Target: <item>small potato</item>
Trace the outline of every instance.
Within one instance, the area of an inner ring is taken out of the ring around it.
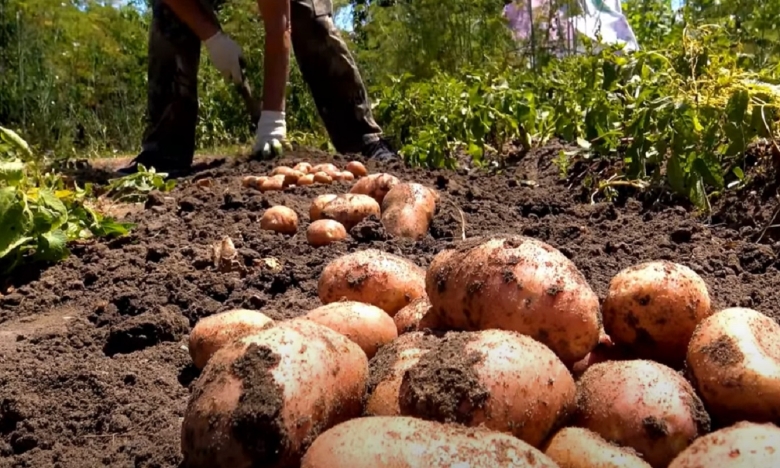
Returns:
[[[375,199],[381,205],[387,193],[396,185],[400,183],[399,179],[392,175],[384,173],[377,173],[359,179],[350,189],[350,193],[368,195]]]
[[[296,466],[312,442],[323,432],[337,424],[360,416],[367,380],[367,358],[359,346],[335,331],[307,320],[283,322],[252,335],[229,343],[213,355],[195,384],[185,411],[181,431],[182,466],[220,468],[254,467],[281,468]]]
[[[263,313],[251,310],[241,309],[236,309],[201,318],[196,324],[190,333],[188,347],[190,355],[196,368],[202,369],[206,364],[213,354],[230,342],[248,336],[274,325],[274,321]]]
[[[275,169],[272,173],[273,176],[282,175],[284,176],[284,186],[288,186],[296,183],[301,176],[302,178],[305,174],[302,172],[291,168],[286,166],[280,166]]]
[[[322,218],[322,210],[326,204],[338,197],[338,195],[334,194],[323,194],[325,195],[320,195],[314,198],[309,211],[311,221],[316,221]]]
[[[321,171],[322,172],[318,172],[314,173],[314,181],[317,183],[328,184],[332,184],[333,180],[332,176],[326,173]]]
[[[292,168],[294,169],[301,172],[306,175],[312,173],[313,169],[313,167],[310,163],[306,162],[302,162],[297,164]]]
[[[338,180],[342,181],[346,181],[349,182],[354,180],[355,176],[350,172],[346,171],[343,171],[338,174]]]
[[[262,182],[261,181],[260,189],[262,192],[273,191],[280,191],[284,189],[285,185],[284,186],[286,176],[282,174],[278,174],[271,177]]]
[[[557,468],[556,464],[540,451],[509,435],[483,429],[469,428],[454,424],[443,424],[406,417],[379,416],[354,419],[338,425],[323,433],[311,446],[301,461],[301,468],[500,468]]]
[[[291,171],[295,170],[294,169],[288,166],[276,166],[278,167],[274,168],[271,174],[272,176],[277,175],[285,175]]]
[[[257,188],[258,186],[258,177],[256,176],[246,176],[242,178],[242,186],[246,188]]]
[[[373,215],[378,218],[380,217],[380,206],[374,199],[366,195],[352,194],[342,194],[325,204],[321,211],[321,217],[325,219],[332,219],[341,223],[349,231],[366,217]]]
[[[369,379],[367,389],[367,399],[364,414],[370,416],[397,416],[401,415],[399,403],[399,389],[405,372],[418,362],[421,356],[436,346],[439,338],[422,332],[413,332],[399,337],[387,345],[380,348],[377,353],[369,362]]]
[[[349,300],[371,304],[381,308],[392,317],[401,309],[412,301],[425,294],[425,270],[405,258],[375,249],[367,249],[342,256],[333,260],[323,269],[318,285],[318,293],[323,305],[343,300]]]
[[[332,163],[325,163],[323,164],[318,164],[313,167],[312,172],[316,173],[319,172],[323,172],[332,177],[341,171]]]
[[[345,169],[354,175],[355,178],[359,178],[367,176],[368,172],[364,164],[358,161],[351,161],[346,165]]]
[[[636,450],[653,468],[664,468],[695,439],[709,432],[711,421],[702,403],[690,383],[671,368],[656,362],[644,360],[610,361],[596,364],[587,369],[578,382],[578,408],[572,425],[592,430],[610,442]]]
[[[297,185],[302,186],[306,186],[313,185],[314,183],[314,175],[312,174],[307,174],[301,177],[300,177],[296,183]]]
[[[399,392],[399,405],[402,415],[441,422],[454,422],[473,427],[483,425],[489,429],[510,433],[534,447],[539,447],[551,432],[565,421],[574,410],[576,390],[574,379],[564,365],[549,348],[530,337],[516,332],[495,329],[475,332],[448,332],[435,347],[420,357],[418,361],[404,373]]]
[[[780,466],[780,428],[770,423],[756,423],[743,421],[698,438],[669,464],[668,468],[767,468]]]
[[[398,336],[395,325],[391,317],[377,307],[367,304],[351,301],[342,301],[321,306],[307,313],[304,318],[310,320],[334,330],[340,333],[359,345],[370,360],[380,347],[394,340]]]
[[[383,200],[381,208],[381,220],[386,232],[394,237],[418,240],[423,238],[427,234],[436,209],[436,202],[438,196],[435,190],[418,183],[399,183],[389,190]]]
[[[342,241],[347,238],[347,233],[345,227],[337,221],[328,219],[321,219],[311,223],[307,229],[307,240],[310,245],[317,247],[328,245],[334,242]]]
[[[398,311],[393,318],[399,335],[414,331],[420,331],[428,328],[432,329],[437,327],[434,319],[435,315],[431,311],[431,305],[426,295],[413,301],[408,305]]]
[[[608,442],[594,432],[581,428],[569,427],[560,430],[546,445],[544,453],[552,459],[561,468],[652,468],[636,452],[631,449],[614,445]]]
[[[298,228],[298,217],[294,210],[284,206],[278,205],[266,210],[260,220],[261,229],[273,231],[284,234],[291,235],[296,233]]]
[[[744,420],[755,422],[776,422],[780,413],[780,325],[768,316],[751,309],[735,307],[722,310],[701,321],[695,330],[688,346],[687,365],[693,383],[711,415],[721,425],[732,424]]]
[[[667,261],[655,261],[638,264],[620,271],[611,281],[602,308],[604,327],[615,343],[627,346],[636,357],[660,362],[678,368],[684,361],[689,340],[697,324],[712,313],[707,286],[700,276],[688,267]]]
[[[498,236],[461,242],[455,249],[444,250],[435,256],[426,272],[426,291],[437,321],[443,328],[473,331],[493,328],[518,331],[540,341],[554,351],[568,367],[582,359],[597,345],[602,329],[598,298],[574,263],[559,251],[548,244],[526,236]]]

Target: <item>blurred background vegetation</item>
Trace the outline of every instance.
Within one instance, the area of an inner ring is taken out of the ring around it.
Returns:
[[[151,14],[145,3],[116,3],[94,0],[0,0],[0,124],[20,132],[37,150],[56,157],[89,156],[114,152],[133,153],[139,150],[145,104],[147,30]],[[501,15],[505,3],[497,0],[402,1],[388,0],[336,0],[337,16],[375,101],[378,119],[399,146],[416,145],[407,149],[407,157],[441,162],[449,153],[445,147],[438,156],[416,140],[429,138],[431,145],[463,140],[456,135],[430,135],[438,131],[430,128],[456,97],[445,93],[470,90],[476,79],[504,78],[518,94],[521,103],[538,102],[540,89],[554,85],[553,76],[590,85],[565,69],[576,70],[582,63],[552,66],[550,57],[543,57],[544,45],[537,39],[533,49],[513,41]],[[628,0],[622,6],[644,51],[679,51],[686,28],[717,25],[717,31],[708,33],[707,44],[717,54],[731,54],[727,62],[742,69],[761,71],[762,79],[773,81],[778,52],[777,22],[780,0],[744,1],[691,0],[675,11],[668,0]],[[198,139],[200,149],[247,143],[250,139],[240,98],[217,74],[204,52],[200,79],[201,99]],[[242,45],[249,63],[249,73],[255,89],[261,89],[263,32],[254,0],[231,0],[220,14],[224,28]],[[324,133],[305,84],[294,66],[288,96],[288,128],[298,139],[325,145]],[[543,122],[535,115],[536,136],[552,135],[588,138],[579,130],[567,130],[554,122]],[[412,96],[430,101],[428,94],[434,92],[441,105],[426,108],[427,115],[408,114],[409,108],[417,105]],[[483,140],[496,130],[490,122],[485,130],[468,131]],[[476,155],[485,149],[479,142],[466,141]],[[491,104],[472,98],[465,101],[470,108]],[[440,85],[434,90],[424,87],[435,82]],[[517,137],[509,132],[503,140]],[[458,130],[445,128],[444,134]],[[534,91],[530,97],[521,91]]]

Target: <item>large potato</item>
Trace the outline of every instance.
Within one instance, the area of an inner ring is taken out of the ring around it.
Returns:
[[[308,447],[318,435],[334,425],[360,415],[367,381],[367,357],[358,345],[333,330],[309,321],[298,320],[280,323],[258,333],[230,343],[213,355],[196,383],[185,412],[181,435],[181,449],[184,457],[183,466],[190,468],[249,468],[260,466],[271,468],[296,467]]]
[[[712,313],[708,291],[705,283],[694,271],[685,266],[667,261],[654,261],[640,264],[622,270],[611,280],[608,292],[603,304],[603,318],[606,331],[616,344],[627,346],[639,358],[654,360],[678,368],[685,358],[688,343],[697,324]]]
[[[330,262],[323,270],[318,285],[318,295],[323,304],[346,300],[361,302],[374,305],[381,308],[392,317],[401,309],[414,300],[425,294],[425,270],[405,258],[375,249],[367,249],[342,256]]]
[[[421,420],[405,417],[377,416],[354,419],[331,428],[316,439],[303,458],[300,468],[521,468],[557,468],[556,464],[540,451],[509,435],[485,430]]]
[[[373,215],[379,218],[381,215],[379,204],[370,196],[357,194],[342,194],[331,200],[321,208],[321,217],[325,219],[331,219],[340,222],[345,228],[348,231],[368,216]]]
[[[671,462],[668,468],[762,468],[776,467],[780,466],[780,429],[772,423],[753,423],[744,421],[703,436],[697,439]]]
[[[594,432],[587,429],[572,427],[568,427],[558,431],[555,435],[546,445],[544,452],[549,457],[561,468],[652,468],[632,449],[611,444]]]
[[[780,420],[780,326],[774,320],[755,310],[743,308],[727,308],[703,320],[695,330],[688,346],[687,366],[695,386],[710,414],[721,425],[731,424],[743,420],[755,422],[774,422]]]
[[[193,328],[189,336],[188,349],[194,365],[199,369],[203,368],[212,355],[227,344],[238,339],[254,334],[274,324],[273,320],[264,314],[253,310],[235,309],[209,316],[199,320]]]
[[[353,301],[342,301],[321,306],[308,312],[304,318],[328,327],[342,334],[360,346],[369,359],[373,357],[379,348],[392,341],[398,336],[394,321],[386,312],[375,306]]]
[[[473,427],[482,425],[490,429],[510,433],[537,448],[549,434],[565,422],[574,409],[576,390],[574,379],[564,365],[549,348],[529,337],[516,332],[501,330],[486,330],[477,332],[448,332],[433,349],[419,357],[418,361],[404,373],[399,392],[399,405],[402,415],[443,422],[454,422]]]
[[[643,360],[611,361],[596,364],[586,370],[578,382],[577,397],[578,409],[574,421],[574,425],[592,430],[608,441],[635,449],[654,468],[665,468],[671,460],[694,440],[710,431],[710,419],[690,383],[672,369],[659,363]]]
[[[383,200],[381,208],[381,221],[387,233],[394,237],[418,240],[422,238],[427,234],[436,209],[436,203],[438,196],[435,190],[418,183],[399,183],[389,190]]]
[[[350,188],[350,193],[368,195],[375,199],[381,205],[387,193],[396,185],[400,183],[399,179],[392,175],[384,173],[376,173],[361,178]]]
[[[435,336],[420,332],[411,332],[398,338],[386,346],[380,348],[378,352],[369,362],[369,379],[367,389],[367,399],[364,414],[372,416],[394,416],[401,415],[399,404],[399,390],[404,373],[416,363],[421,356],[436,346],[438,340]]]
[[[292,235],[296,233],[298,228],[298,217],[295,211],[287,207],[281,205],[277,205],[270,208],[265,211],[260,220],[261,229],[273,231],[288,235]]]
[[[483,330],[493,328],[517,331],[540,341],[551,348],[568,366],[585,357],[597,344],[602,330],[598,298],[574,263],[557,250],[544,242],[523,236],[508,236],[462,242],[458,248],[443,251],[436,255],[427,271],[426,290],[437,321],[444,327],[463,330]]]

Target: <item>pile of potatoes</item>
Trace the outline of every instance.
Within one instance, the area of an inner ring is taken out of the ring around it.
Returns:
[[[328,163],[315,166],[304,162],[291,167],[281,166],[275,168],[270,177],[260,177],[248,176],[243,179],[244,186],[252,187],[261,191],[282,190],[286,187],[297,185],[310,185],[317,182],[329,184],[336,180],[351,182],[358,179],[351,187],[349,192],[341,194],[329,193],[314,198],[309,209],[310,224],[306,230],[307,240],[314,248],[345,240],[350,230],[370,215],[380,219],[385,231],[393,237],[419,240],[427,234],[436,211],[439,195],[435,189],[413,182],[403,182],[393,175],[384,173],[369,174],[363,164],[357,161],[346,164],[346,171],[340,171],[335,165]],[[297,234],[299,227],[299,214],[289,207],[278,205],[265,210],[260,220],[261,229],[288,235]]]
[[[191,331],[189,348],[194,364],[203,370],[194,387],[182,424],[182,450],[186,467],[467,467],[659,468],[780,466],[780,382],[773,379],[780,366],[779,326],[764,314],[745,308],[712,309],[707,285],[691,268],[667,261],[651,261],[626,268],[614,276],[601,302],[575,264],[554,247],[523,235],[467,240],[437,254],[426,269],[401,256],[370,248],[335,258],[322,271],[317,290],[322,305],[294,319],[276,322],[258,311],[234,310],[202,319]]]

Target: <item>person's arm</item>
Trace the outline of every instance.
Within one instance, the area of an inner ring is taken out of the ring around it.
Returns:
[[[289,65],[291,46],[290,0],[256,0],[264,25],[265,33],[264,74],[263,97],[263,110],[281,112],[285,110],[286,87],[289,75]]]
[[[174,13],[181,20],[203,41],[212,37],[221,30],[219,24],[215,22],[214,18],[207,14],[203,9],[198,0],[162,0]]]

